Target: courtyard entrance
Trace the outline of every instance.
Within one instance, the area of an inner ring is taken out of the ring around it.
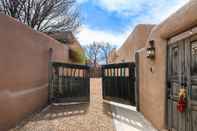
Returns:
[[[56,102],[54,103],[73,102],[89,102],[90,92],[90,84],[89,86],[90,80],[90,68],[86,65],[69,64],[63,63],[52,62],[50,74],[50,79],[49,84],[50,82],[49,93],[49,99],[51,103]],[[112,64],[102,65],[102,67],[100,71],[102,75],[102,93],[103,99],[129,105],[135,106],[135,96],[135,64],[133,63],[121,63],[119,64]]]
[[[50,77],[49,75],[50,80],[49,99],[50,105],[38,113],[34,114],[23,121],[15,128],[9,131],[75,131],[156,131],[152,126],[140,113],[136,111],[135,102],[135,67],[134,63],[128,63],[105,65],[102,66],[102,78],[89,78],[89,67],[85,65],[68,64],[62,63],[53,62],[51,64]]]

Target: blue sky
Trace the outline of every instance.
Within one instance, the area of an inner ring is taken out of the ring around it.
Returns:
[[[119,47],[120,47],[127,38],[137,24],[157,24],[159,23],[180,8],[190,0],[77,0],[78,5],[79,5],[82,18],[82,25],[79,30],[77,37],[79,41],[82,45],[90,44],[94,41],[101,42],[109,42]]]

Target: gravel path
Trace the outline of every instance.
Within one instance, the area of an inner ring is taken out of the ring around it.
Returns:
[[[138,113],[129,107],[122,107],[121,105],[111,102],[103,102],[101,90],[101,79],[91,79],[90,85],[91,85],[90,91],[91,95],[90,102],[89,104],[69,105],[59,106],[51,105],[47,108],[41,112],[25,120],[19,125],[14,129],[9,130],[12,131],[155,131],[155,129],[144,119],[142,115]]]

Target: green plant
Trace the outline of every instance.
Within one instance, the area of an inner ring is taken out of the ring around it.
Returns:
[[[73,61],[81,64],[85,64],[86,59],[85,55],[83,51],[79,49],[72,49],[70,52],[70,57]]]

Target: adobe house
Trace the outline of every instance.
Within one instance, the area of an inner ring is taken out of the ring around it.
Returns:
[[[110,54],[109,59],[109,63],[115,63],[124,62],[128,62],[135,61],[135,51],[144,47],[147,39],[151,31],[154,26],[155,25],[143,24],[139,24],[141,25],[137,25],[134,30],[129,36],[125,42],[123,44],[117,51],[114,48],[113,50]]]
[[[72,63],[76,63],[85,64],[85,54],[84,50],[77,39],[75,37],[72,32],[68,31],[66,32],[59,32],[47,33],[48,35],[57,40],[61,43],[67,45],[69,48],[69,61]]]
[[[139,90],[139,109],[144,115],[156,128],[160,130],[164,130],[168,128],[174,131],[197,131],[197,69],[196,71],[197,64],[197,17],[196,13],[197,7],[197,0],[190,0],[186,5],[181,8],[176,12],[158,25],[154,26],[145,41],[145,45],[141,49],[135,50],[133,44],[139,45],[141,41],[132,43],[133,41],[130,42],[129,49],[134,52],[124,51],[128,54],[118,53],[123,47],[121,47],[118,51],[113,53],[116,58],[110,58],[112,59],[111,63],[115,62],[121,62],[121,59],[130,60],[132,61],[133,56],[135,56],[131,54],[136,54],[137,76],[137,87]],[[180,99],[181,88],[186,94],[186,108],[182,113],[177,107],[177,103]],[[153,54],[150,53],[150,48],[153,52]],[[138,34],[139,39],[141,34]]]

